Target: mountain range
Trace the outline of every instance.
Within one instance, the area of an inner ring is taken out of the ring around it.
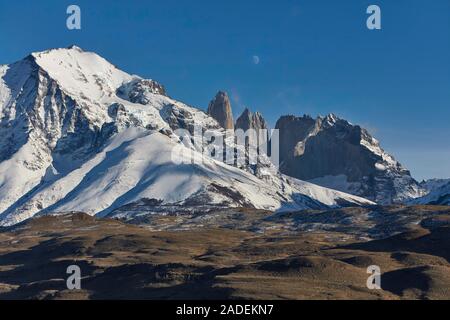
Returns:
[[[56,49],[32,54],[18,62],[0,67],[0,201],[0,225],[11,225],[36,215],[61,212],[80,211],[104,216],[123,206],[144,201],[151,209],[159,206],[192,209],[204,206],[242,206],[274,210],[315,208],[332,206],[370,204],[368,200],[311,184],[282,174],[268,161],[261,161],[257,167],[235,167],[203,155],[202,150],[205,146],[184,146],[177,134],[178,129],[193,131],[196,124],[206,133],[211,132],[218,136],[225,131],[218,121],[204,112],[168,97],[165,88],[157,82],[125,73],[98,55],[73,46],[66,49]],[[174,156],[182,158],[185,153],[200,161],[179,164],[173,161]]]
[[[227,131],[235,129],[267,129],[268,125],[261,114],[247,110],[234,122],[229,98],[225,92],[219,92],[209,105],[207,112],[171,98],[162,84],[122,71],[97,54],[72,47],[33,53],[16,63],[0,66],[0,225],[9,226],[37,215],[82,211],[91,215],[106,216],[137,217],[156,212],[191,212],[227,207],[242,207],[278,211],[399,203],[410,201],[448,203],[448,183],[431,190],[412,178],[410,172],[382,149],[378,141],[364,129],[334,115],[314,119],[310,117],[282,116],[275,125],[280,134],[280,168],[276,167],[266,155],[259,155],[257,164],[228,165],[216,157],[205,156],[206,142],[187,144],[179,129],[193,133],[198,125],[203,135],[223,136],[226,144],[236,146],[226,138]],[[184,161],[187,154],[192,161]]]

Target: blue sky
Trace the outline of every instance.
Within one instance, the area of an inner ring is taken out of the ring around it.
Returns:
[[[172,97],[203,109],[218,89],[226,90],[232,98],[234,113],[238,114],[247,106],[262,113],[273,126],[280,114],[326,114],[332,112],[370,130],[381,142],[383,147],[409,168],[417,179],[450,176],[450,0],[394,0],[385,1],[335,0],[281,1],[241,0],[89,1],[0,1],[0,64],[14,62],[31,52],[75,44],[86,50],[97,52],[125,71],[154,79],[164,84]],[[82,31],[69,31],[66,27],[66,7],[71,4],[80,5],[82,12]],[[372,4],[380,5],[382,12],[382,31],[371,31],[366,28],[366,8]],[[255,64],[254,56],[259,56],[259,64]]]

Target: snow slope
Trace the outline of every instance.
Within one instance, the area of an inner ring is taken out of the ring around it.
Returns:
[[[413,199],[408,202],[409,204],[430,205],[450,205],[450,181],[440,180],[436,180],[430,181],[424,183],[429,187],[431,191],[426,195],[420,198]]]
[[[117,208],[142,199],[157,199],[166,204],[184,204],[201,201],[225,206],[248,206],[273,210],[302,209],[311,207],[372,204],[367,200],[280,175],[265,159],[259,168],[234,167],[201,155],[204,145],[183,146],[176,129],[194,130],[194,124],[199,124],[204,131],[224,132],[217,122],[202,111],[165,96],[165,89],[156,82],[125,73],[94,53],[86,52],[77,47],[35,53],[14,64],[0,67],[0,225],[11,225],[38,214],[71,211],[84,211],[92,215],[97,214],[105,215]],[[179,164],[179,158],[191,153],[198,161]]]
[[[450,183],[450,179],[428,179],[430,180],[425,180],[420,183],[420,186],[428,192],[426,193],[429,193],[434,191],[444,186],[445,185]]]

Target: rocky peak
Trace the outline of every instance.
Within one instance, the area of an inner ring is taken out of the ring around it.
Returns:
[[[76,50],[80,52],[83,52],[84,50],[78,46],[76,45],[71,45],[67,47],[67,49],[72,50]]]
[[[285,162],[292,157],[298,152],[297,146],[300,146],[301,142],[304,141],[310,132],[313,132],[317,124],[316,120],[307,115],[301,117],[297,117],[292,115],[287,115],[285,116],[281,116],[277,122],[275,128],[279,129],[280,153],[280,159],[281,163]]]
[[[117,94],[122,97],[129,101],[145,105],[149,104],[151,98],[151,94],[156,94],[160,95],[167,96],[164,86],[153,80],[147,79],[136,79],[128,83],[124,84],[117,90]]]
[[[335,124],[340,120],[342,120],[334,114],[332,113],[328,114],[324,119],[324,121],[331,125]]]
[[[231,105],[229,98],[226,92],[220,91],[216,94],[214,99],[210,102],[208,108],[207,113],[215,119],[223,128],[228,129],[234,129],[234,124],[232,112]]]
[[[406,199],[420,196],[422,191],[419,185],[410,175],[409,171],[381,148],[378,141],[365,129],[339,118],[333,113],[325,117],[314,119],[309,116],[298,117],[292,116],[283,116],[277,121],[276,128],[280,130],[280,151],[281,171],[286,174],[303,180],[307,180],[320,185],[365,197],[381,204],[400,202]]]
[[[413,199],[409,201],[409,204],[414,205],[446,205],[446,206],[450,205],[450,179],[431,179],[433,180],[423,181],[421,184],[422,187],[424,187],[427,193],[426,195],[420,198]]]
[[[241,130],[246,131],[249,129],[254,129],[256,130],[265,129],[269,128],[265,120],[262,115],[258,112],[253,113],[247,108],[246,108],[236,121],[235,128],[236,129],[243,129]]]

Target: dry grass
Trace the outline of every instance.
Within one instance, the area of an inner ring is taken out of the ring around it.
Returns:
[[[339,232],[300,232],[287,234],[276,229],[262,233],[232,228],[214,228],[206,227],[184,231],[157,231],[112,220],[98,220],[82,214],[54,217],[40,217],[10,230],[0,232],[0,299],[133,299],[343,299],[450,299],[450,228],[447,224],[431,229],[421,227],[411,228],[406,232],[386,239],[362,242]],[[80,265],[82,272],[82,290],[70,291],[65,288],[66,268],[72,264]],[[383,273],[382,282],[383,291],[366,289],[367,267],[374,264],[380,266]],[[267,213],[247,211],[243,213],[254,219]],[[435,220],[448,222],[448,216],[442,215]]]

